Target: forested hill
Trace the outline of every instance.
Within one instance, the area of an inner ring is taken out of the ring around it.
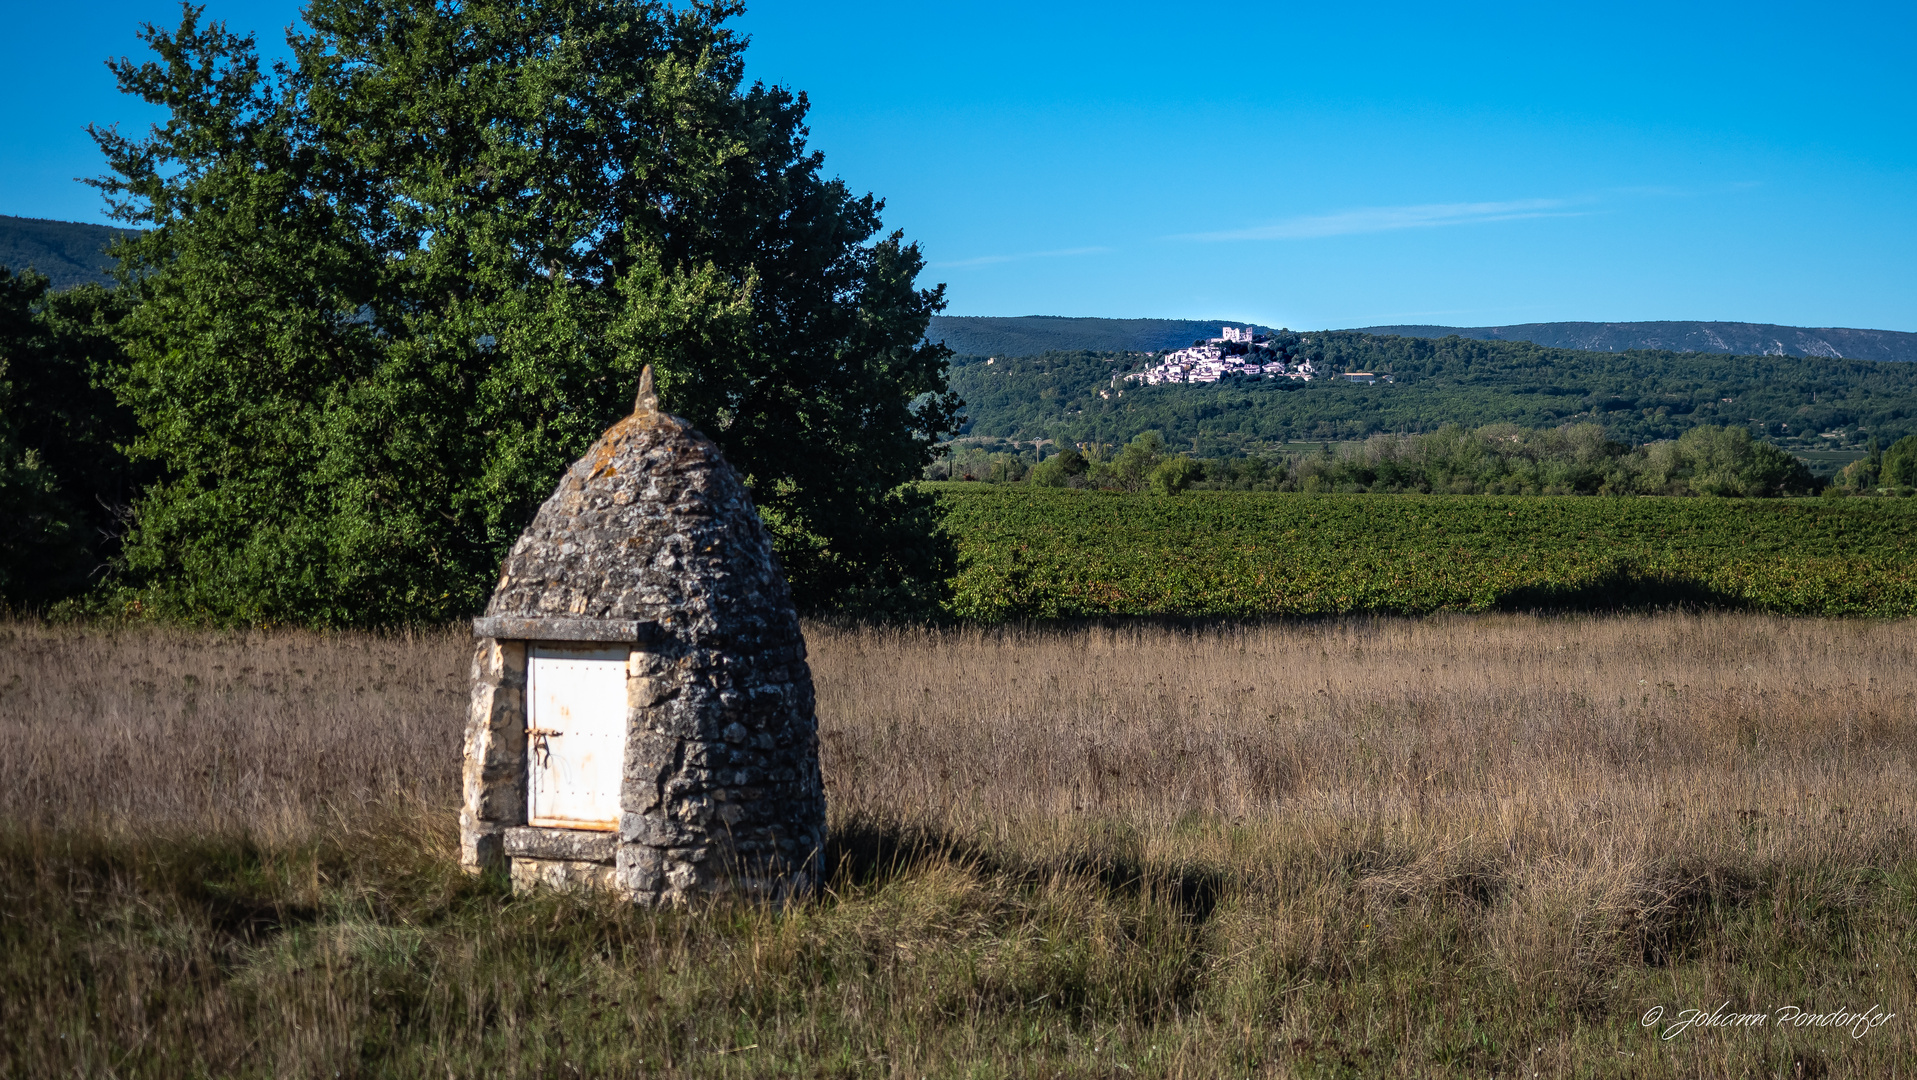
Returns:
[[[1613,438],[1632,445],[1676,437],[1694,426],[1736,424],[1794,451],[1856,449],[1874,439],[1885,445],[1917,430],[1917,364],[1656,351],[1609,352],[1564,350],[1520,342],[1368,336],[1350,331],[1302,334],[1302,342],[1322,377],[1306,384],[1275,380],[1152,386],[1116,382],[1115,375],[1144,367],[1149,354],[1077,351],[1018,358],[957,357],[952,367],[952,383],[968,403],[970,436],[1117,443],[1148,430],[1159,430],[1170,444],[1208,456],[1253,451],[1287,441],[1355,439],[1382,432],[1430,431],[1450,422],[1475,427],[1500,422],[1538,429],[1580,422],[1600,423]],[[1335,375],[1352,369],[1394,374],[1395,384],[1349,385]]]
[[[1195,340],[1219,337],[1222,326],[1254,325],[1230,320],[1117,319],[1044,316],[1003,317],[933,316],[926,334],[927,341],[942,342],[961,355],[996,356],[1026,356],[1055,350],[1130,351],[1148,352],[1190,346]]]
[[[1488,327],[1457,327],[1426,325],[1375,326],[1358,329],[1361,333],[1428,338],[1455,336],[1480,340],[1524,341],[1551,347],[1612,352],[1636,350],[1838,358],[1885,361],[1917,361],[1917,333],[1849,328],[1806,328],[1734,322],[1661,321],[1612,323],[1564,322]]]
[[[105,247],[124,231],[99,225],[0,215],[0,265],[17,272],[30,268],[47,277],[55,290],[91,282],[109,283],[111,261],[105,254]]]
[[[1917,362],[1917,333],[1849,328],[1805,328],[1753,323],[1668,321],[1619,323],[1567,322],[1488,327],[1405,325],[1360,328],[1350,332],[1423,338],[1460,337],[1479,340],[1523,341],[1556,348],[1614,352],[1635,350],[1862,359]],[[1252,325],[1235,320],[1112,319],[1046,316],[1000,317],[934,316],[926,339],[943,342],[959,354],[985,356],[1027,356],[1050,351],[1153,351],[1187,346],[1197,339],[1218,337],[1223,325]]]

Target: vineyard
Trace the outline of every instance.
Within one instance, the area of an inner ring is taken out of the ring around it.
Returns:
[[[1174,497],[954,483],[933,485],[961,557],[952,612],[978,622],[1122,615],[1206,617],[1699,606],[1806,615],[1906,617],[1917,613],[1917,501],[1882,499],[1737,500],[1728,499],[1329,495],[1201,492]]]

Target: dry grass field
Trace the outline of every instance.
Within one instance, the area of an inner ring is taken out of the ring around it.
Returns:
[[[11,1076],[1672,1076],[1895,1076],[1917,1063],[1917,821],[1917,625],[1728,615],[1378,619],[1215,627],[920,632],[809,627],[833,827],[830,887],[804,905],[638,913],[590,896],[511,896],[498,877],[468,879],[455,867],[453,814],[469,642],[459,635],[377,636],[0,626],[0,1074]],[[1682,1025],[1685,1009],[1720,1021]]]

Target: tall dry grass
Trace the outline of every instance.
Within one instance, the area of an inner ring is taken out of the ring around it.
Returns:
[[[1388,935],[1426,933],[1431,906],[1451,906],[1511,981],[1588,1005],[1603,1002],[1624,965],[1667,962],[1697,941],[1701,909],[1742,898],[1783,871],[1808,873],[1829,904],[1855,906],[1860,882],[1917,856],[1917,627],[1904,623],[1793,620],[1766,616],[1672,614],[1634,617],[1442,617],[1228,627],[1181,634],[1144,626],[1064,631],[861,632],[818,637],[817,664],[829,790],[841,815],[905,816],[946,832],[1061,856],[1119,845],[1143,865],[1185,865],[1229,880],[1256,947],[1336,971]],[[1336,912],[1360,913],[1374,934],[1338,943]]]
[[[326,634],[302,631],[215,631],[143,626],[109,629],[0,622],[0,775],[0,812],[11,822],[111,830],[165,828],[268,830],[290,838],[311,829],[313,816],[400,794],[443,805],[457,796],[470,641],[452,633]]]
[[[457,634],[394,637],[0,627],[0,907],[1,1070],[161,1076],[185,1057],[209,1075],[474,1075],[1886,1075],[1917,1058],[1909,1013],[1917,1010],[1917,845],[1909,818],[1917,734],[1917,627],[1908,624],[1660,614],[1652,617],[1374,619],[1245,626],[926,631],[808,628],[834,837],[829,891],[801,909],[634,913],[567,896],[518,899],[452,869],[451,821],[469,642]],[[1727,1001],[1740,1009],[1881,1007],[1900,1016],[1859,1039],[1828,1028],[1695,1029],[1664,1040],[1639,1017]]]
[[[1230,627],[1185,633],[1145,627],[1057,631],[812,631],[827,768],[839,810],[928,815],[960,827],[1093,813],[1164,825],[1192,812],[1300,822],[1335,817],[1407,824],[1442,820],[1509,838],[1513,854],[1592,835],[1588,822],[1603,820],[1612,843],[1656,833],[1658,848],[1670,848],[1672,822],[1759,813],[1799,822],[1812,809],[1898,816],[1909,801],[1917,729],[1917,633],[1910,624],[1801,620],[1755,616],[1665,615],[1626,618],[1444,617]]]

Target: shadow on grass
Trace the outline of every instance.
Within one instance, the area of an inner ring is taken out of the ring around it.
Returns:
[[[1152,865],[1123,850],[1084,851],[1049,860],[1010,859],[946,831],[929,826],[859,816],[830,831],[824,852],[825,882],[833,890],[882,887],[918,871],[942,864],[957,864],[985,877],[1002,877],[1031,886],[1059,876],[1091,882],[1112,898],[1137,901],[1153,895],[1169,901],[1183,917],[1197,926],[1211,919],[1228,881],[1227,875],[1214,867],[1195,864]]]
[[[298,897],[285,885],[286,861],[244,836],[112,838],[75,830],[18,829],[0,834],[0,861],[7,865],[6,883],[50,902],[102,908],[133,898],[198,912],[206,927],[219,936],[257,945],[288,929],[315,924],[321,916],[315,898]]]

